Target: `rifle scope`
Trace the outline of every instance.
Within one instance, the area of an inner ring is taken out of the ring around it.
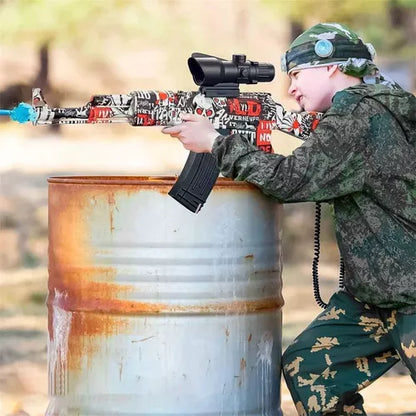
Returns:
[[[246,60],[246,55],[233,55],[231,61],[212,56],[194,52],[188,60],[188,66],[195,83],[200,86],[214,86],[220,84],[255,84],[259,82],[269,82],[273,80],[275,74],[275,70],[273,64],[255,62]]]

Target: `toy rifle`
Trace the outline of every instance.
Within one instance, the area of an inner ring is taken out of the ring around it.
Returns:
[[[254,84],[273,80],[275,73],[273,65],[246,60],[246,55],[233,55],[232,61],[194,52],[188,60],[188,67],[199,90],[191,92],[146,90],[132,92],[128,94],[108,95],[95,95],[85,106],[74,108],[53,108],[48,106],[39,88],[33,88],[32,106],[22,102],[12,110],[0,110],[0,115],[9,115],[11,119],[21,122],[31,121],[34,125],[65,124],[113,123],[118,122],[129,123],[133,126],[168,126],[181,123],[180,113],[195,113],[208,117],[220,134],[227,135],[238,133],[248,138],[251,143],[266,152],[273,152],[270,139],[272,130],[277,129],[305,140],[317,124],[321,116],[319,113],[309,112],[298,113],[285,111],[282,105],[274,101],[269,93],[259,92],[239,92],[239,84]],[[184,167],[169,194],[186,208],[196,213],[201,209],[214,185],[219,173],[214,157],[208,153],[190,153]]]

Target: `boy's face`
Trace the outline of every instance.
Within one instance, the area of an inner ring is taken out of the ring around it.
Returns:
[[[309,68],[298,70],[293,70],[289,75],[291,82],[288,91],[288,93],[294,97],[300,106],[302,110],[324,112],[331,106],[332,98],[334,94],[329,67],[325,66],[326,67]]]

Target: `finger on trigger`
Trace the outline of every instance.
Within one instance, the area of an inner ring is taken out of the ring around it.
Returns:
[[[168,134],[176,134],[180,133],[181,129],[180,125],[175,125],[177,126],[165,127],[162,130],[163,133]]]
[[[197,114],[187,113],[182,113],[181,112],[180,117],[183,121],[196,121],[198,120],[200,116],[196,115]]]

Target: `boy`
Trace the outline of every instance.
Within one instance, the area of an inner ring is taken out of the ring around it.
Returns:
[[[324,201],[333,203],[337,240],[345,266],[344,289],[333,295],[328,306],[295,340],[283,355],[284,375],[299,415],[365,415],[362,398],[358,391],[371,383],[401,359],[416,383],[416,98],[381,75],[373,62],[374,50],[343,24],[317,24],[294,40],[284,57],[283,66],[291,81],[289,91],[303,110],[324,112],[324,116],[308,140],[288,157],[261,152],[239,135],[220,137],[206,118],[190,114],[183,115],[184,124],[163,129],[164,133],[177,137],[187,149],[197,152],[211,152],[224,176],[252,183],[280,202]]]

